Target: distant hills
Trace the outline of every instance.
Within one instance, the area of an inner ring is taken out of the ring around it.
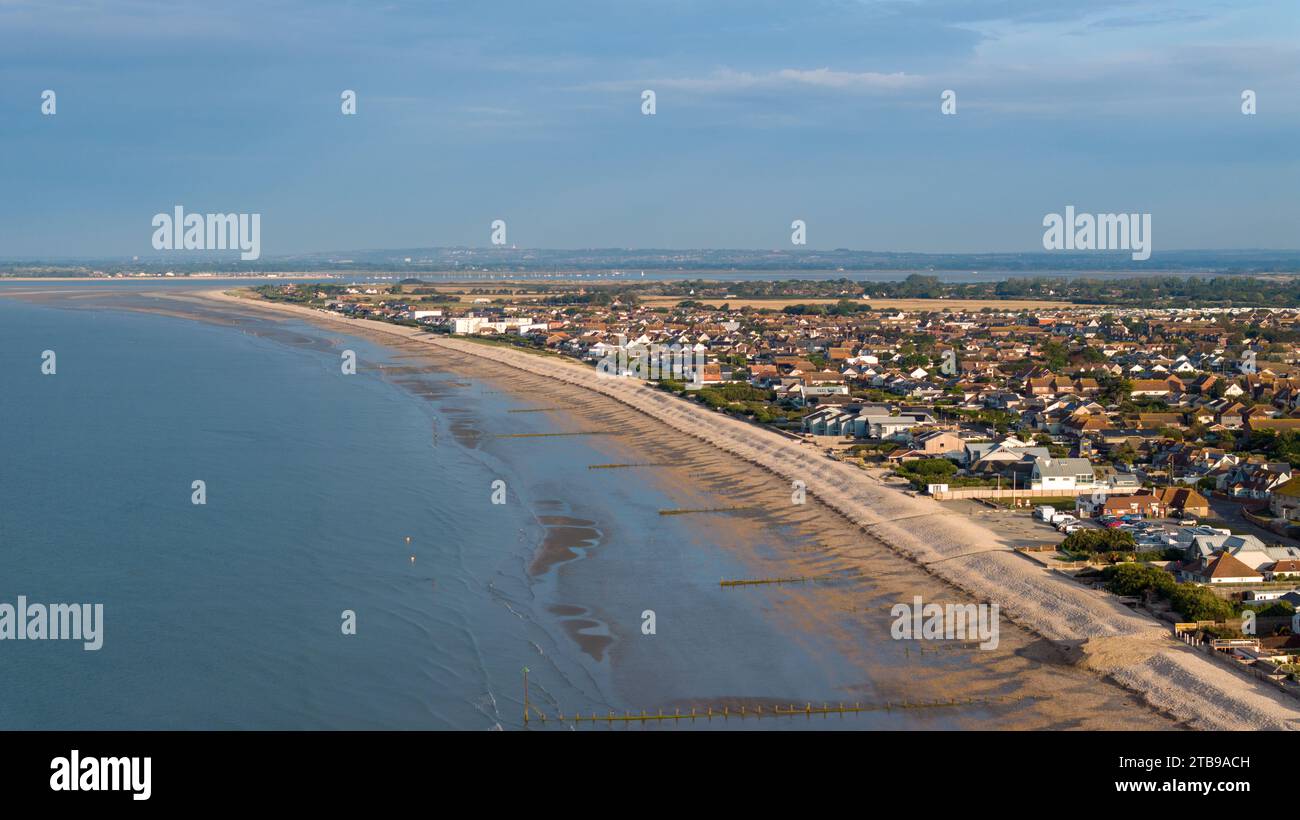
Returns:
[[[536,249],[501,247],[439,247],[326,252],[262,257],[254,261],[241,261],[236,252],[178,252],[136,258],[0,260],[0,275],[87,275],[92,271],[111,273],[130,271],[192,273],[202,271],[236,273],[311,271],[418,273],[452,271],[523,272],[680,270],[687,271],[843,271],[848,275],[863,271],[936,271],[1081,272],[1300,273],[1300,250],[1158,250],[1145,262],[1134,262],[1127,251],[946,254],[887,252],[843,249],[825,250],[797,248],[764,250],[726,249]]]

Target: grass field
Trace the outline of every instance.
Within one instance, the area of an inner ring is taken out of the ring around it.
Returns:
[[[1074,307],[1084,308],[1090,306],[1046,300],[904,299],[873,299],[861,301],[876,310],[931,311],[941,311],[946,308],[956,311],[979,310],[986,307],[1000,311],[1030,309],[1060,309]],[[721,306],[780,309],[793,304],[822,305],[834,305],[840,300],[836,298],[777,298],[773,299],[706,299],[694,300],[715,307]],[[641,303],[651,307],[672,306],[691,298],[684,297],[649,296],[641,298]]]

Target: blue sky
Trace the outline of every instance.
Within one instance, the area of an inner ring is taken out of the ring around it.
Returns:
[[[1296,2],[1025,2],[1021,0],[853,1],[558,0],[514,2],[249,2],[0,0],[0,257],[150,254],[151,216],[180,204],[190,210],[261,213],[263,254],[368,248],[488,244],[491,220],[506,219],[511,243],[524,247],[789,247],[791,219],[807,221],[809,247],[948,252],[1041,250],[1042,216],[1071,204],[1087,212],[1151,212],[1157,248],[1300,248],[1300,17]],[[957,116],[939,113],[943,89],[957,91]],[[1258,115],[1241,115],[1242,89],[1258,93]],[[640,92],[656,90],[657,115],[640,115]],[[339,94],[357,91],[358,115],[341,115]],[[57,92],[57,115],[40,115],[41,91]]]

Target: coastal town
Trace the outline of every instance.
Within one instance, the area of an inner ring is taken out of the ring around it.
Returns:
[[[630,363],[660,350],[686,351],[699,372],[655,374],[658,387],[732,416],[770,427],[835,460],[857,466],[869,477],[982,516],[998,516],[999,527],[1015,533],[1024,557],[1110,594],[1168,623],[1180,638],[1293,693],[1300,668],[1300,498],[1300,367],[1300,309],[1274,306],[1152,307],[1042,301],[873,298],[868,284],[829,298],[807,298],[805,285],[790,283],[795,294],[762,299],[702,298],[689,285],[649,286],[428,285],[417,281],[393,285],[294,283],[263,286],[261,295],[351,317],[420,326],[428,331],[597,364],[615,355]]]

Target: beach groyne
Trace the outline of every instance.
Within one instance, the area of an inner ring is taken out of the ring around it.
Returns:
[[[1300,710],[1294,700],[1266,689],[1172,639],[1164,625],[1121,604],[1113,595],[1083,587],[1068,578],[1015,555],[1010,544],[997,533],[930,498],[910,496],[868,479],[858,468],[827,458],[814,448],[639,381],[601,377],[595,369],[564,358],[427,333],[423,329],[370,320],[349,319],[334,313],[212,292],[206,296],[345,328],[359,326],[378,333],[423,342],[432,347],[476,357],[545,377],[560,385],[601,393],[658,420],[673,431],[705,441],[771,473],[778,481],[802,482],[808,492],[878,540],[926,567],[927,571],[981,600],[999,604],[1002,612],[1022,626],[1067,648],[1069,658],[1143,695],[1149,703],[1199,728],[1243,730],[1300,728]]]

